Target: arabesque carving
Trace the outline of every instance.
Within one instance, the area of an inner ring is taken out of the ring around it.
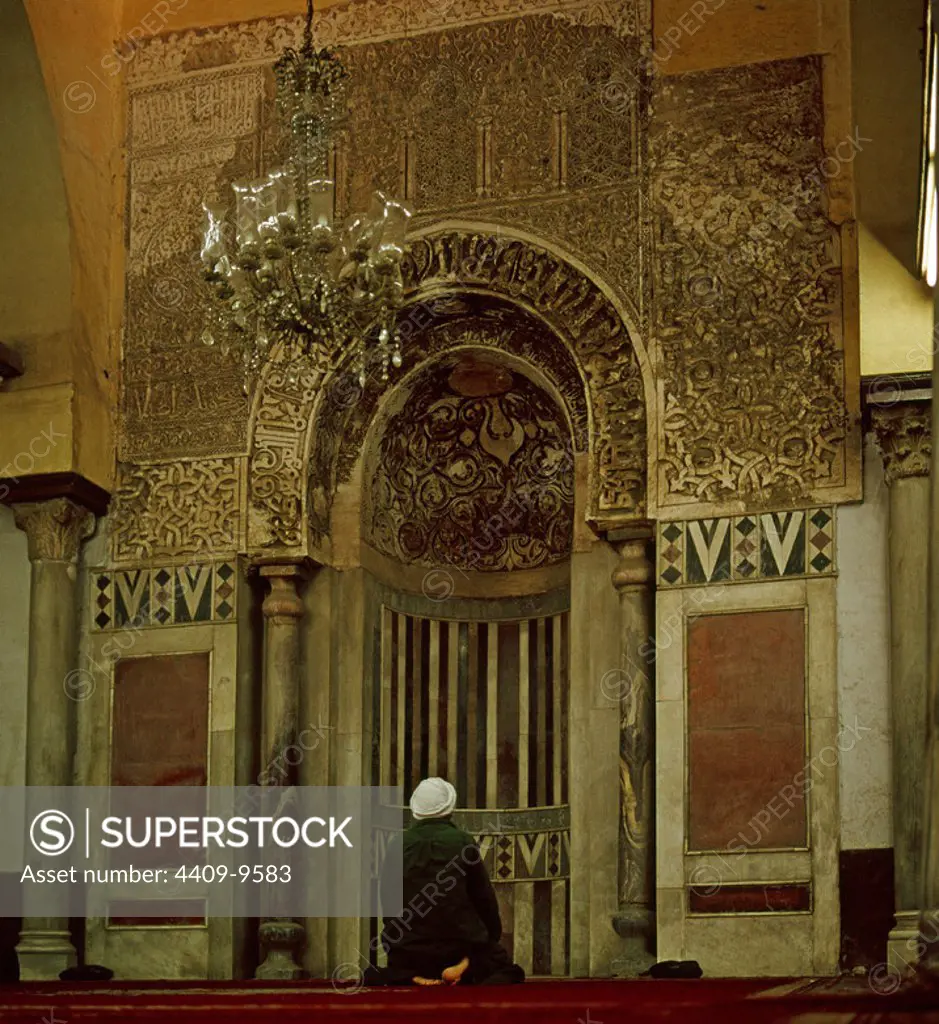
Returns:
[[[466,570],[495,571],[541,568],[569,558],[573,531],[574,489],[569,427],[556,403],[530,380],[500,363],[474,355],[457,355],[424,370],[412,384],[405,403],[382,426],[376,461],[370,476],[370,499],[366,504],[365,538],[379,551],[404,564],[432,566],[447,565]]]
[[[346,45],[418,36],[424,33],[492,23],[535,14],[548,15],[564,24],[605,27],[624,38],[637,37],[650,18],[644,0],[398,0],[394,4],[383,0],[354,0],[322,9],[317,15],[316,34],[319,45]],[[297,47],[302,43],[302,17],[284,17],[175,33],[171,18],[166,22],[167,34],[154,37],[134,51],[134,58],[125,70],[133,85],[225,64],[272,63],[286,46]]]
[[[852,428],[846,408],[840,240],[838,230],[825,216],[824,159],[820,68],[815,58],[663,79],[657,92],[652,138],[654,203],[656,220],[654,325],[661,353],[662,407],[659,412],[659,506],[743,499],[749,507],[784,504],[846,487],[846,443]]]
[[[594,430],[591,447],[596,466],[590,509],[595,516],[612,511],[640,519],[646,510],[646,393],[644,375],[632,336],[611,299],[592,279],[539,245],[509,237],[472,232],[450,231],[431,235],[413,242],[406,265],[408,286],[430,292],[458,280],[468,289],[479,288],[508,297],[542,318],[570,346],[587,380],[591,399]]]
[[[138,562],[158,557],[213,556],[236,553],[241,547],[241,486],[244,459],[219,458],[143,465],[124,464],[120,466],[110,519],[113,559],[117,562]]]
[[[443,295],[415,302],[403,311],[404,365],[410,372],[448,352],[468,349],[500,353],[518,359],[544,375],[556,391],[571,422],[574,451],[587,452],[589,445],[589,408],[585,384],[573,353],[556,334],[518,307],[488,294],[463,293],[459,298]],[[369,427],[386,390],[376,375],[369,378],[363,392],[350,376],[338,376],[329,382],[315,418],[308,472],[309,482],[308,521],[314,536],[320,538],[328,534],[330,509],[336,486],[348,480],[360,455]]]
[[[408,196],[419,228],[456,212],[474,221],[503,220],[557,241],[607,278],[632,321],[639,317],[639,176],[643,133],[639,129],[638,88],[608,87],[640,63],[636,0],[590,0],[537,6],[509,0],[487,0],[481,5],[410,0],[405,5],[354,3],[332,6],[317,20],[319,41],[345,43],[351,77],[349,125],[338,145],[336,170],[340,211],[366,207],[373,187]],[[300,17],[158,38],[142,47],[131,67],[130,150],[130,247],[120,457],[132,462],[244,452],[248,415],[237,367],[199,343],[207,294],[199,282],[197,233],[202,199],[222,197],[231,178],[254,175],[277,163],[279,143],[269,70],[266,66],[300,29]],[[291,534],[288,509],[283,526],[278,544]]]
[[[396,4],[357,0],[331,6],[319,20],[320,41],[344,44],[352,73],[350,119],[335,154],[340,212],[362,202],[367,186],[385,186],[415,204],[415,240],[408,285],[412,303],[426,303],[431,295],[492,294],[534,313],[568,346],[589,395],[591,446],[589,514],[602,521],[632,520],[671,507],[698,513],[857,497],[858,430],[846,395],[840,237],[826,217],[820,69],[814,58],[657,79],[651,108],[641,68],[649,5],[637,0],[480,0],[404,0]],[[304,550],[308,534],[326,531],[332,495],[353,464],[379,396],[339,378],[317,399],[312,382],[291,384],[276,366],[253,403],[244,398],[239,368],[198,342],[205,299],[199,285],[197,225],[201,200],[223,195],[231,178],[269,170],[277,156],[269,66],[284,46],[299,42],[300,16],[208,30],[166,35],[144,44],[128,66],[130,175],[128,293],[118,458],[133,465],[248,458],[247,503],[236,507],[239,523],[224,533],[247,538],[248,549]],[[170,550],[177,533],[158,516],[143,520],[159,533],[120,542],[119,549]],[[647,494],[646,466],[653,457],[657,473]],[[211,504],[196,519],[216,516]]]
[[[591,514],[641,520],[646,512],[646,394],[640,363],[624,321],[605,293],[579,270],[537,245],[500,234],[455,230],[436,233],[413,242],[405,266],[406,288],[413,307],[405,313],[405,322],[418,324],[415,330],[404,329],[406,367],[451,348],[476,343],[516,354],[540,368],[564,397],[573,420],[575,448],[584,444],[588,413],[583,396],[584,382],[592,409],[594,474],[591,486]],[[326,391],[314,422],[310,472],[309,522],[315,535],[326,534],[333,492],[350,474],[384,387],[371,380],[362,395],[349,377],[336,379]],[[466,310],[500,301],[505,315],[504,329],[491,330],[475,322]],[[519,326],[526,316],[543,323],[539,336]],[[462,302],[466,308],[447,320],[447,302]]]

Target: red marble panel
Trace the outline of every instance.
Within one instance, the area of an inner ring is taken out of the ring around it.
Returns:
[[[697,617],[688,624],[689,697],[694,728],[760,727],[768,721],[801,725],[804,720],[804,612],[801,608]]]
[[[805,716],[805,653],[804,612],[800,609],[698,617],[688,626],[689,848],[694,850],[787,848],[805,846],[807,820],[802,772],[806,763]]]
[[[115,786],[206,786],[208,771],[209,655],[202,653],[131,658],[119,661],[115,668],[111,771],[111,784]]]
[[[138,900],[113,901],[108,906],[108,924],[112,926],[141,928],[146,927],[175,926],[198,926],[206,924],[206,909],[204,900],[180,900],[170,902],[164,901],[172,912],[160,917],[148,916],[147,911],[151,909],[154,901]]]
[[[203,814],[205,806],[200,794],[188,787],[206,787],[208,774],[209,653],[126,658],[115,665],[111,767],[112,786],[187,787],[172,799],[175,814]],[[141,848],[123,846],[111,851],[109,867],[124,868],[132,863],[139,868],[175,867],[203,862],[204,851],[191,848],[182,849],[173,841]],[[136,904],[155,902],[140,900],[133,906],[111,908],[112,922],[154,927],[167,924],[200,923],[204,918],[204,906],[197,911],[173,901],[166,904],[166,913],[158,917],[144,918]],[[112,814],[126,814],[117,793],[111,803]]]
[[[713,892],[700,891],[693,888],[689,890],[689,911],[693,914],[736,913],[771,913],[805,911],[811,911],[811,883],[794,883],[790,884],[774,884],[724,885]]]

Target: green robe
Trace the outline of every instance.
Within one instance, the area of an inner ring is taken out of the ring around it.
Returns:
[[[478,847],[472,837],[446,818],[417,821],[403,833],[402,857],[403,871],[403,912],[400,917],[386,919],[382,937],[386,950],[413,953],[424,951],[439,953],[443,947],[461,955],[499,941],[502,929],[497,901]],[[383,878],[383,888],[391,879]]]

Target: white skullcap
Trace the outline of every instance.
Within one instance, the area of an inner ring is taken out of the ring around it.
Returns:
[[[414,818],[419,820],[445,817],[451,814],[455,807],[457,794],[455,788],[447,781],[438,777],[433,777],[422,780],[411,795],[410,806]]]

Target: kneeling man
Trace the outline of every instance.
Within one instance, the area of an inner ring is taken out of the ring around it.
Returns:
[[[457,827],[451,818],[457,798],[453,785],[440,778],[427,778],[418,785],[410,800],[413,822],[403,835],[403,902],[407,915],[386,920],[381,939],[388,956],[388,968],[366,971],[365,983],[382,985],[509,984],[524,981],[524,970],[513,962],[499,943],[502,927],[497,901],[479,850],[472,837]]]

